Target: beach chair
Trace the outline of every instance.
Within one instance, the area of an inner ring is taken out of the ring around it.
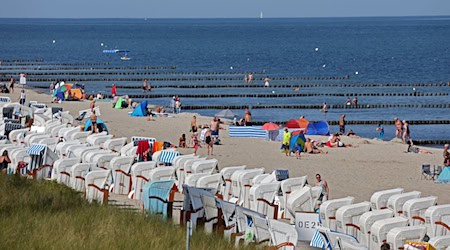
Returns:
[[[401,217],[397,217],[389,218],[376,221],[372,226],[370,230],[371,232],[370,242],[369,249],[380,249],[381,245],[386,241],[387,237],[387,233],[392,229],[398,227],[403,227],[408,225],[408,219]]]
[[[149,177],[150,171],[156,167],[156,162],[154,161],[149,161],[145,162],[138,162],[133,164],[131,168],[132,184],[132,190],[129,194],[129,198],[137,200],[140,200],[142,195],[143,187],[149,180]]]
[[[144,206],[144,208],[148,213],[153,214],[162,214],[164,218],[171,217],[173,203],[174,193],[174,180],[160,180],[158,181],[152,181],[145,184],[143,188],[142,198]]]
[[[57,138],[60,130],[67,128],[69,126],[66,124],[63,124],[55,126],[50,130],[50,133],[51,137]]]
[[[202,201],[204,208],[205,214],[204,229],[206,233],[212,233],[214,229],[214,226],[218,224],[219,218],[218,219],[219,213],[219,211],[217,207],[216,198],[213,196],[208,196],[210,195],[206,196],[201,196]]]
[[[171,165],[174,158],[181,154],[178,151],[162,150],[159,155],[158,157],[154,158],[152,157],[153,160],[157,161],[158,164]]]
[[[102,204],[108,204],[109,191],[108,178],[111,174],[111,170],[96,170],[90,172],[86,174],[85,179],[85,185],[86,199],[90,202],[96,201]]]
[[[226,167],[221,170],[220,173],[222,177],[222,184],[220,187],[220,193],[223,197],[224,200],[228,201],[231,195],[231,186],[232,182],[231,177],[234,172],[239,170],[243,170],[246,168],[245,164],[244,166]]]
[[[94,155],[91,161],[91,162],[96,163],[96,166],[103,169],[111,169],[110,167],[110,163],[112,159],[119,156],[119,153],[115,152],[109,152],[109,153]]]
[[[298,238],[298,234],[294,226],[277,220],[272,219],[268,219],[269,232],[271,237],[271,244],[269,245],[275,246],[276,249],[281,249],[286,250],[290,249],[295,250],[297,244]]]
[[[431,237],[446,235],[450,235],[450,204],[441,205],[432,206],[425,210],[425,222],[428,227],[427,234]]]
[[[131,167],[134,162],[134,156],[117,156],[111,160],[109,165],[112,171],[112,173],[114,184],[112,185],[112,189],[115,194],[126,194],[128,195],[131,190],[132,182],[131,184],[132,179],[131,178],[130,171]]]
[[[184,184],[183,188],[184,192],[183,211],[182,209],[183,215],[183,222],[190,221],[193,230],[195,230],[197,223],[197,219],[203,218],[204,214],[204,208],[201,196],[207,196],[214,197],[213,190],[209,189],[192,187]]]
[[[86,191],[85,190],[85,177],[90,170],[94,165],[95,164],[89,163],[77,163],[70,168],[70,187],[71,187],[77,191],[82,192]]]
[[[337,209],[336,214],[336,231],[350,235],[354,236],[355,238],[360,239],[359,224],[358,226],[360,216],[370,210],[370,202],[365,201],[365,202],[356,203],[356,204],[345,205]]]
[[[120,152],[122,148],[126,143],[127,139],[126,137],[120,137],[122,138],[118,138],[110,139],[104,142],[102,146],[101,146],[102,148],[110,150],[114,152]]]
[[[89,135],[91,135],[91,132],[89,131],[84,132],[84,131],[82,132],[76,132],[72,134],[71,135],[68,139],[69,140],[77,140],[81,142],[81,143],[85,143],[86,140]]]
[[[97,162],[93,159],[95,158],[98,159],[101,155],[110,154],[113,152],[111,151],[98,148],[94,150],[88,150],[83,152],[80,156],[82,160],[82,162],[87,162],[85,163],[92,162]]]
[[[290,220],[293,224],[295,217],[295,212],[315,212],[315,207],[317,203],[317,200],[320,195],[321,191],[321,187],[314,187],[306,186],[301,189],[293,191],[289,197],[286,207],[285,212],[285,218]]]
[[[211,174],[218,173],[218,160],[216,159],[209,159],[211,160],[198,161],[193,163],[192,166],[192,173],[204,173]]]
[[[196,174],[191,174],[186,177],[185,184],[189,186],[196,187],[197,187],[197,182],[199,178],[209,176],[209,174],[207,173],[194,173]]]
[[[393,249],[399,249],[403,247],[406,241],[413,241],[418,242],[422,241],[425,235],[427,230],[426,226],[422,225],[418,225],[416,226],[397,227],[390,230],[389,231],[386,236],[386,241],[389,245],[393,246]]]
[[[320,206],[319,213],[323,227],[329,228],[331,230],[336,230],[336,213],[337,209],[346,205],[348,205],[353,204],[354,198],[355,197],[345,197],[347,198],[336,199],[324,201]]]
[[[66,142],[60,142],[56,145],[55,150],[56,154],[61,158],[65,157],[67,152],[68,147],[72,145],[80,145],[82,144],[78,141],[68,141]]]
[[[12,163],[8,165],[7,172],[9,174],[18,174],[17,170],[20,163],[23,163],[28,164],[31,162],[31,158],[29,154],[27,153],[25,148],[16,148],[9,151],[8,151],[10,156],[11,162]],[[22,174],[26,174],[26,170],[25,172]]]
[[[83,154],[84,154],[90,151],[96,151],[100,149],[99,146],[87,146],[84,144],[77,144],[67,147],[66,151],[66,156],[69,157],[74,158],[74,157],[83,159]]]
[[[256,168],[258,169],[254,169],[240,170],[235,172],[232,176],[232,178],[231,176],[233,189],[232,190],[233,196],[238,198],[237,203],[247,208],[251,207],[250,206],[249,199],[249,191],[252,186],[252,179],[256,176],[260,174],[264,173],[265,169],[263,168]]]
[[[421,168],[422,174],[421,179],[426,179],[430,180],[434,179],[435,175],[434,174],[431,170],[431,165],[429,164],[422,164]]]
[[[415,191],[410,191],[412,192],[408,192],[400,194],[392,195],[388,200],[387,206],[390,209],[395,212],[395,216],[400,216],[403,212],[403,204],[408,200],[416,198],[420,198],[421,192]]]
[[[342,250],[368,250],[367,246],[364,245],[358,242],[358,240],[352,236],[343,233],[332,231],[328,228],[317,226],[317,231],[319,235],[319,240],[323,244],[321,249],[333,250],[337,249]]]
[[[237,205],[233,203],[225,201],[221,199],[216,197],[215,199],[217,204],[218,210],[219,208],[223,217],[221,221],[219,217],[219,228],[222,221],[223,225],[223,230],[224,238],[229,240],[230,238],[231,240],[231,235],[237,231],[236,218],[236,209]]]
[[[172,163],[175,169],[176,184],[179,191],[182,192],[182,185],[184,184],[185,180],[185,168],[184,170],[185,163],[187,160],[194,159],[198,159],[199,157],[200,156],[188,155],[180,155],[176,157],[175,157]]]
[[[387,209],[384,209],[380,210],[375,210],[367,212],[360,216],[358,224],[360,228],[360,237],[359,241],[367,246],[371,245],[370,244],[371,228],[373,224],[374,223],[379,220],[391,218],[394,216],[394,212],[391,210]]]
[[[401,214],[409,220],[409,225],[414,225],[423,224],[426,222],[425,217],[425,211],[430,207],[436,205],[437,201],[437,197],[435,196],[430,196],[426,197],[419,198],[413,199],[411,199],[405,202],[403,206],[403,214]]]
[[[437,249],[435,250],[448,250],[450,247],[450,235],[446,235],[444,236],[438,236],[430,238],[429,243]]]
[[[246,237],[246,232],[254,232],[254,217],[266,218],[265,217],[264,215],[257,212],[240,206],[236,206],[236,220],[237,228],[236,233],[232,234],[232,241],[234,235],[235,246],[237,247],[241,244],[241,240],[243,240],[244,244],[246,245],[250,242],[255,240],[253,236],[249,239],[247,235]]]
[[[68,168],[70,168],[74,165],[78,163],[80,163],[81,159],[79,158],[66,158],[62,159],[59,159],[54,162],[51,177],[51,179],[57,181],[58,183],[62,183],[68,185],[70,182],[70,174]]]
[[[174,168],[170,166],[162,166],[164,167],[159,167],[152,169],[149,173],[148,178],[149,176],[149,181],[166,180],[173,179],[172,177],[174,172]]]
[[[190,174],[192,174],[192,167],[195,162],[200,161],[206,161],[206,158],[189,158],[184,161],[183,169],[184,169],[184,177],[186,177]],[[180,162],[180,165],[183,161],[182,159]]]
[[[307,181],[307,176],[302,176],[300,177],[288,178],[288,179],[281,181],[280,185],[282,193],[282,196],[278,198],[280,198],[280,202],[281,208],[284,210],[286,208],[286,204],[287,200],[292,192],[296,190],[300,189],[306,185]]]
[[[275,197],[278,193],[280,185],[280,182],[274,182],[270,183],[264,183],[251,187],[249,191],[249,199],[250,209],[267,216],[268,218],[277,219],[278,215],[278,206],[275,202]]]
[[[259,247],[263,246],[267,246],[270,244],[271,236],[269,228],[268,219],[265,217],[256,216],[252,216],[251,218],[253,222],[254,232],[254,241],[258,246]]]
[[[86,138],[86,143],[92,146],[103,146],[103,143],[107,141],[108,140],[113,138],[113,135],[100,135],[98,136],[93,136],[95,137],[90,136]]]
[[[379,209],[383,209],[387,208],[387,202],[388,200],[392,195],[399,194],[403,193],[403,188],[396,188],[394,189],[384,190],[375,192],[371,197],[370,201],[372,210]]]
[[[222,177],[223,176],[219,173],[215,173],[217,174],[211,174],[201,177],[197,180],[196,185],[197,187],[206,188],[210,188],[216,190],[216,194],[218,192],[220,183],[221,183]]]

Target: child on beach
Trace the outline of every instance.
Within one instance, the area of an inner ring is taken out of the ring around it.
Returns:
[[[185,134],[182,134],[180,138],[179,139],[179,147],[182,148],[186,148],[186,138]]]
[[[198,136],[198,133],[193,133],[191,140],[193,141],[194,155],[197,155],[197,151],[199,147],[201,147],[200,143],[197,136]]]
[[[382,140],[383,142],[384,134],[384,128],[382,124],[380,122],[377,126],[376,131],[380,132],[379,133],[379,140]]]

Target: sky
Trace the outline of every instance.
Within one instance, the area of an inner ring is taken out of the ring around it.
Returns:
[[[0,18],[248,18],[259,17],[262,10],[265,18],[301,17],[352,17],[375,16],[427,16],[450,15],[450,0],[219,0],[100,0],[3,0],[0,9]]]

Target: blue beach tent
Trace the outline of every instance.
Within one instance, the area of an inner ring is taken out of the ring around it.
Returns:
[[[327,122],[325,121],[320,121],[316,122],[311,122],[308,124],[307,133],[305,134],[310,135],[329,135],[329,126]]]
[[[148,115],[147,108],[147,101],[142,101],[134,110],[131,114],[131,116],[137,117],[141,117],[146,116]]]
[[[108,135],[109,133],[108,129],[103,121],[99,118],[97,118],[97,129],[99,133],[105,131],[106,131]],[[91,129],[92,123],[90,118],[85,122],[84,127],[84,131],[91,131]]]

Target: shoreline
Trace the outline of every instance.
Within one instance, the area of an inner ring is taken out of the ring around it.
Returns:
[[[307,175],[310,184],[314,185],[314,176],[317,172],[327,181],[330,187],[330,199],[351,196],[355,197],[355,202],[370,200],[371,195],[376,191],[399,187],[404,188],[406,192],[416,190],[422,192],[422,197],[430,195],[438,196],[438,204],[450,203],[450,199],[448,195],[449,186],[445,184],[436,184],[430,180],[422,180],[421,164],[442,165],[442,149],[421,147],[433,153],[424,155],[420,154],[406,153],[407,145],[391,141],[381,141],[365,138],[351,138],[347,136],[342,136],[342,141],[346,144],[353,144],[355,148],[320,148],[329,154],[321,155],[301,154],[301,159],[296,159],[295,156],[287,157],[280,151],[280,142],[271,142],[260,139],[242,138],[229,138],[228,133],[228,125],[221,125],[224,129],[220,131],[221,145],[214,145],[214,155],[207,158],[218,158],[220,168],[230,166],[247,165],[247,168],[264,167],[268,173],[275,169],[289,169],[289,177],[297,177]],[[102,112],[100,118],[104,121],[112,135],[120,137],[143,136],[154,137],[158,140],[171,142],[177,146],[180,135],[185,132],[187,140],[191,137],[189,132],[192,115],[197,115],[197,124],[209,124],[212,117],[203,116],[193,113],[182,113],[173,118],[157,117],[153,122],[141,117],[131,117],[127,114],[132,109],[113,110],[111,102],[96,102]],[[77,117],[78,111],[89,108],[90,101],[50,103],[50,95],[44,92],[39,93],[34,89],[26,88],[27,103],[31,100],[40,102],[52,106],[63,107],[64,111],[69,111],[72,116]],[[16,88],[15,93],[2,95],[10,97],[13,102],[17,100],[20,93],[20,88]],[[327,136],[307,136],[326,143]],[[193,148],[179,149],[182,154],[193,154]],[[198,149],[198,155],[206,156],[206,147]],[[76,120],[74,126],[78,125]]]

